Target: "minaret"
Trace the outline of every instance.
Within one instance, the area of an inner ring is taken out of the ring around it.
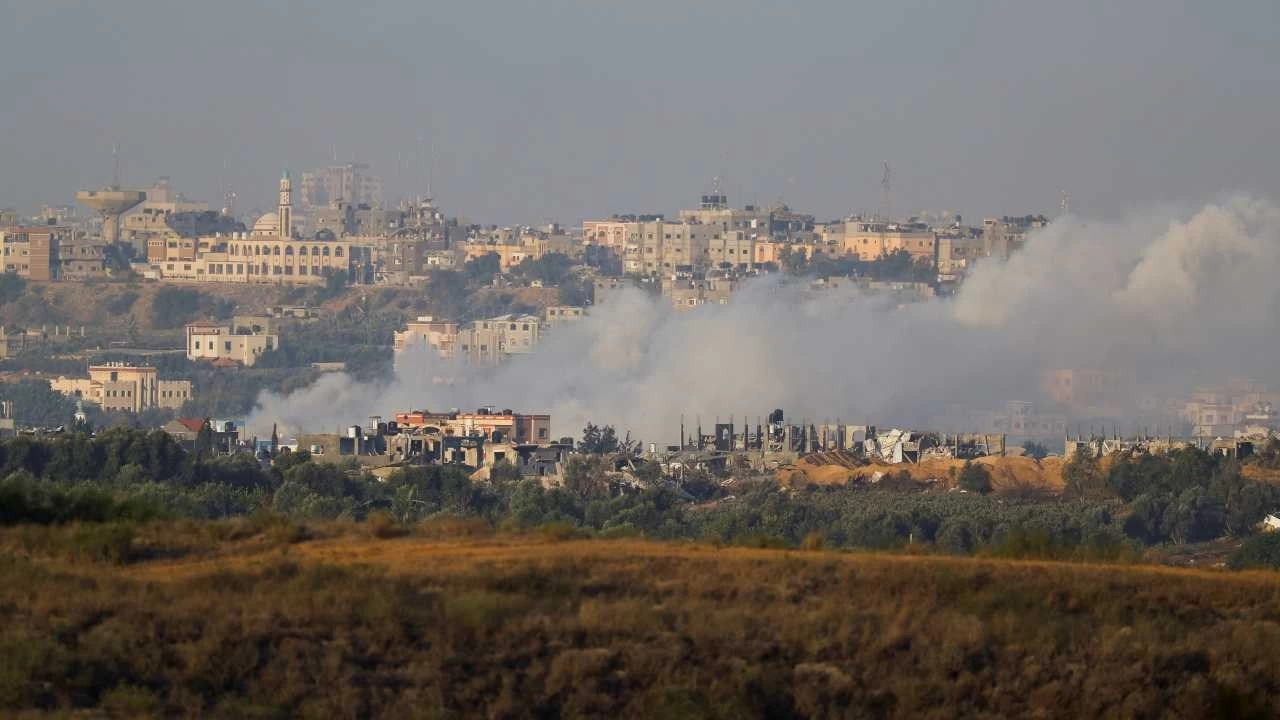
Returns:
[[[286,169],[282,176],[280,183],[278,214],[278,223],[280,236],[285,239],[292,239],[291,193],[291,182]]]

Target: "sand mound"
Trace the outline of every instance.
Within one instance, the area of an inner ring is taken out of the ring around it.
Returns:
[[[782,486],[799,486],[807,484],[830,485],[841,485],[853,482],[875,482],[886,475],[905,473],[912,479],[921,482],[935,481],[943,487],[952,487],[964,464],[964,460],[946,459],[929,459],[917,464],[910,463],[890,464],[876,459],[864,460],[850,453],[835,451],[806,455],[793,464],[779,469],[776,476]],[[998,492],[1035,491],[1061,492],[1063,485],[1062,473],[1063,459],[1055,456],[1040,461],[1024,456],[981,457],[974,461],[987,468],[991,475],[993,488]]]

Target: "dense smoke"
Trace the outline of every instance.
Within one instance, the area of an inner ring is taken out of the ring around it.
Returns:
[[[763,277],[750,283],[727,304],[674,313],[667,302],[632,290],[595,309],[588,319],[558,329],[533,353],[496,368],[475,368],[440,359],[424,348],[401,357],[396,377],[383,384],[360,384],[341,374],[325,375],[312,386],[287,396],[264,393],[249,425],[258,432],[278,421],[288,432],[327,431],[369,416],[413,408],[437,410],[491,405],[528,412],[551,412],[556,434],[575,435],[587,421],[611,424],[649,442],[675,443],[682,414],[689,426],[747,416],[752,422],[779,406],[796,420],[925,425],[956,416],[956,409],[994,410],[1010,400],[1041,400],[1040,370],[1061,367],[1107,369],[1128,378],[1142,394],[1186,391],[1198,382],[1217,382],[1239,373],[1273,381],[1279,367],[1276,319],[1280,306],[1280,210],[1267,202],[1236,197],[1181,218],[1171,212],[1104,224],[1066,215],[1035,233],[1012,259],[981,261],[955,298],[897,305],[883,297],[858,296],[849,289],[814,290],[805,282]],[[1139,392],[1124,400],[1137,412]]]

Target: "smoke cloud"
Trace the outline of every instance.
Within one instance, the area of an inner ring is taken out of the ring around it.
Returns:
[[[814,290],[807,283],[772,276],[751,281],[727,303],[675,313],[664,300],[631,290],[594,309],[590,317],[550,333],[535,352],[495,368],[468,367],[420,348],[401,357],[395,377],[381,384],[360,384],[343,374],[328,374],[309,387],[286,396],[264,392],[250,420],[250,430],[261,433],[277,421],[287,432],[325,432],[374,414],[390,415],[399,410],[494,405],[526,412],[551,412],[556,435],[576,435],[585,423],[610,424],[648,442],[675,443],[682,414],[689,428],[734,416],[752,421],[781,406],[792,419],[923,426],[958,408],[992,410],[1011,400],[1041,400],[1040,371],[1058,367],[1106,369],[1133,380],[1134,392],[1124,400],[1136,415],[1139,395],[1185,392],[1197,384],[1245,374],[1266,381],[1276,380],[1280,295],[1280,210],[1267,201],[1235,196],[1190,214],[1150,213],[1117,222],[1095,222],[1065,215],[1031,236],[1023,249],[1006,261],[989,259],[978,264],[955,297],[899,305],[884,297],[859,296],[849,288]]]

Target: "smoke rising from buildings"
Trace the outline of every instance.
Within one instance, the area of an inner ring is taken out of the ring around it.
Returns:
[[[797,420],[926,426],[958,408],[993,409],[1010,400],[1041,400],[1040,372],[1054,367],[1113,370],[1144,390],[1188,391],[1194,384],[1243,374],[1274,381],[1279,371],[1277,321],[1280,305],[1280,209],[1267,201],[1234,196],[1185,216],[1163,211],[1108,224],[1066,215],[1031,235],[1025,247],[1006,261],[990,259],[979,263],[955,297],[898,305],[884,297],[859,296],[847,288],[814,290],[806,282],[770,277],[750,282],[727,303],[676,313],[665,300],[631,290],[594,309],[590,318],[557,329],[535,352],[495,368],[468,367],[419,349],[402,357],[395,377],[381,384],[360,384],[343,374],[328,374],[309,387],[285,396],[264,392],[249,423],[259,433],[278,421],[287,432],[329,431],[367,416],[417,408],[437,410],[492,405],[530,412],[551,412],[556,435],[576,435],[587,421],[613,425],[647,442],[675,443],[682,414],[689,432],[700,419],[704,428],[731,415],[754,422],[777,406]],[[1139,405],[1136,396],[1124,399],[1134,415]]]

